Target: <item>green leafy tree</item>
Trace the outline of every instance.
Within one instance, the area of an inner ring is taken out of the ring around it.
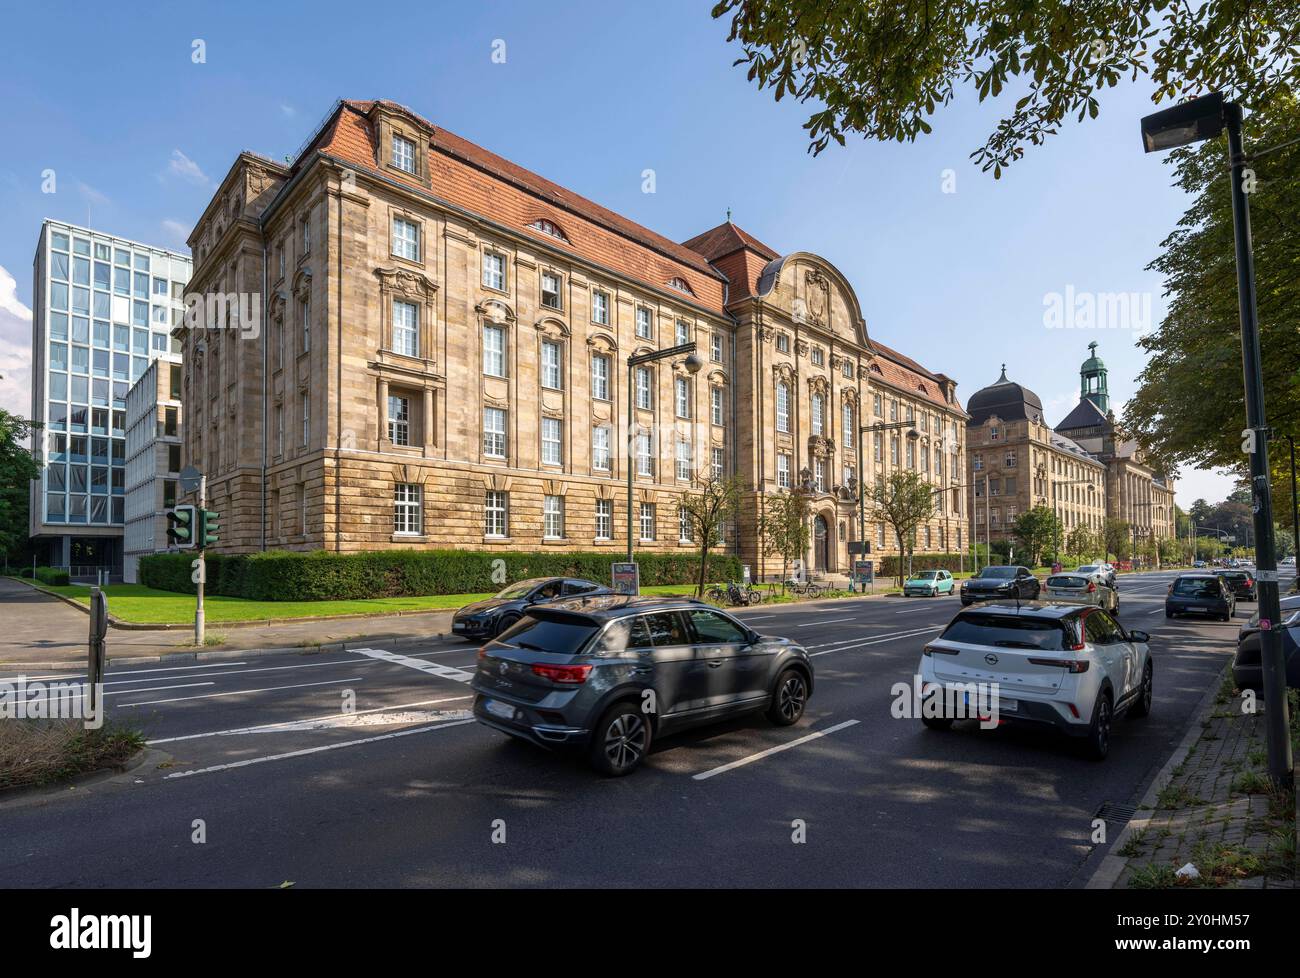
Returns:
[[[916,472],[908,470],[895,470],[886,478],[878,480],[866,488],[864,503],[870,510],[870,519],[887,524],[893,531],[900,555],[898,579],[901,586],[905,573],[905,557],[909,558],[914,550],[916,528],[934,515],[935,508],[932,487]]]
[[[1024,550],[1026,563],[1032,567],[1041,566],[1045,553],[1054,550],[1062,533],[1060,521],[1051,508],[1044,505],[1038,505],[1018,515],[1012,529],[1012,534]]]
[[[1070,532],[1066,546],[1067,552],[1084,562],[1096,559],[1102,549],[1101,535],[1089,526],[1080,524],[1073,528]]]
[[[1103,539],[1108,556],[1113,556],[1117,560],[1130,559],[1132,555],[1133,542],[1131,524],[1127,521],[1112,518],[1108,518],[1104,523],[1103,532]]]
[[[790,564],[795,561],[802,561],[807,552],[810,541],[810,529],[808,519],[810,510],[808,493],[800,487],[789,491],[783,491],[767,497],[764,509],[759,522],[759,537],[763,542],[766,556],[779,556],[782,561],[782,582],[788,581]]]
[[[865,3],[861,0],[717,0],[712,17],[730,17],[730,41],[741,45],[737,65],[748,65],[748,79],[759,87],[818,107],[806,121],[811,153],[820,153],[833,139],[843,146],[847,133],[884,141],[910,141],[932,130],[929,118],[969,88],[982,101],[1004,98],[1007,109],[972,158],[996,177],[1030,145],[1040,145],[1072,119],[1082,121],[1100,114],[1100,91],[1141,77],[1155,104],[1221,89],[1255,110],[1300,87],[1300,61],[1293,52],[1300,41],[1300,20],[1293,0],[1262,4],[1241,0],[1204,0],[1198,3],[1116,0],[1073,3],[1062,0],[968,0]]]
[[[25,444],[40,425],[0,409],[0,554],[16,557],[21,546],[29,537],[29,517],[31,481],[40,477],[41,468]]]
[[[684,494],[680,502],[681,508],[686,512],[693,541],[699,550],[700,558],[697,595],[702,597],[706,586],[709,553],[723,544],[726,527],[733,521],[739,509],[743,483],[736,477],[719,479],[711,478],[695,480],[695,491]]]
[[[1148,356],[1134,396],[1126,405],[1121,426],[1168,470],[1178,465],[1203,469],[1224,468],[1245,480],[1250,458],[1243,450],[1245,416],[1231,200],[1223,176],[1227,163],[1224,139],[1173,150],[1174,181],[1193,201],[1149,267],[1162,274],[1169,299],[1166,315],[1158,327],[1140,337],[1139,344]],[[1268,423],[1276,434],[1300,439],[1300,215],[1300,143],[1293,142],[1300,127],[1300,104],[1289,96],[1248,118],[1250,164],[1258,180],[1250,198],[1259,319],[1261,362]],[[1214,507],[1199,499],[1189,508],[1192,519],[1201,526],[1218,525],[1243,541],[1250,510],[1249,493],[1244,490]],[[1291,506],[1277,504],[1290,497],[1289,445],[1276,439],[1269,447],[1275,518],[1286,528],[1292,523]],[[1223,525],[1224,507],[1232,503],[1227,515],[1245,517],[1240,532]],[[1206,403],[1206,389],[1214,390],[1213,403]]]

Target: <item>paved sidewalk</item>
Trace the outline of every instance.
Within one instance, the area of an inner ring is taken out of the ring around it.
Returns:
[[[1242,702],[1227,671],[1222,685],[1198,721],[1200,736],[1188,743],[1184,757],[1177,757],[1167,779],[1157,778],[1141,809],[1115,843],[1114,854],[1126,861],[1111,884],[1115,888],[1221,887],[1262,888],[1293,888],[1297,887],[1295,794],[1273,795],[1267,782],[1262,700],[1253,714],[1242,713]],[[1196,867],[1199,878],[1178,877],[1177,871],[1189,863]]]
[[[182,654],[225,654],[230,651],[264,651],[339,646],[344,643],[421,641],[449,633],[452,610],[422,613],[368,618],[323,619],[314,621],[263,625],[223,627],[220,623],[208,623],[206,631],[208,643],[201,651],[193,645],[193,632],[187,629],[145,630],[109,628],[107,650],[110,660],[149,658]],[[13,580],[0,578],[0,667],[27,666],[53,667],[86,662],[90,616],[66,603]]]

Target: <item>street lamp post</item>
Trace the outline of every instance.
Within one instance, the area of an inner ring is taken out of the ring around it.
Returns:
[[[630,564],[634,560],[633,511],[635,464],[635,395],[634,382],[635,368],[648,363],[684,356],[683,365],[690,374],[695,375],[704,364],[695,353],[696,343],[690,342],[662,350],[629,356],[627,360],[628,371],[627,402],[626,462],[627,470],[627,559]]]
[[[1248,197],[1244,185],[1248,160],[1243,146],[1241,105],[1224,101],[1222,93],[1215,92],[1145,117],[1141,124],[1145,152],[1152,152],[1213,138],[1226,128],[1228,136],[1230,188],[1233,212],[1246,421],[1243,437],[1249,450],[1259,603],[1261,657],[1269,776],[1277,787],[1289,789],[1293,782],[1285,665],[1278,627],[1281,615],[1274,541],[1265,398],[1262,376]]]

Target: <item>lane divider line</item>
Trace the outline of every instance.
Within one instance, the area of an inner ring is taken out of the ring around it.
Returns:
[[[363,677],[358,676],[335,680],[266,688],[238,690],[190,696],[120,704],[119,708],[136,707],[146,705],[154,705],[191,700],[223,697],[312,687],[362,681]]]
[[[370,658],[408,667],[427,674],[465,683],[472,681],[474,674],[461,669],[419,659],[380,649],[361,648],[351,650]]]
[[[860,720],[852,719],[822,730],[814,732],[790,742],[770,748],[749,756],[694,775],[693,780],[702,781],[760,760],[777,753],[782,752],[858,724]]]

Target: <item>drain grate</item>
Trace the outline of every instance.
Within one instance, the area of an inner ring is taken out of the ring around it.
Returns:
[[[1130,821],[1137,812],[1137,808],[1133,805],[1104,802],[1094,814],[1094,818],[1100,818],[1109,823],[1124,825]]]

